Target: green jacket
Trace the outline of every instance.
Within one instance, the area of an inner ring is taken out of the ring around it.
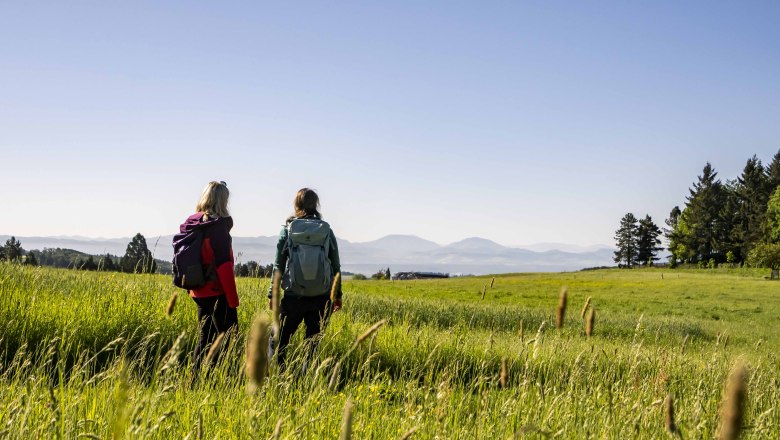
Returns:
[[[282,275],[285,271],[289,257],[286,245],[288,237],[288,227],[291,220],[290,218],[287,223],[280,232],[276,247],[277,248],[273,266],[275,271],[278,270]],[[331,229],[329,238],[330,246],[327,254],[331,264],[333,275],[341,271],[338,247],[335,235]],[[342,294],[342,283],[339,281],[336,292],[336,298],[341,300]],[[268,297],[271,298],[272,294],[273,283],[269,286]]]

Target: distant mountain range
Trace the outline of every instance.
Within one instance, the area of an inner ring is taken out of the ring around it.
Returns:
[[[521,247],[508,247],[484,238],[472,237],[445,246],[412,235],[389,235],[376,240],[361,243],[338,239],[343,271],[370,274],[381,268],[390,267],[391,271],[429,271],[465,274],[479,274],[521,272],[546,272],[569,271],[590,267],[613,265],[613,249],[608,246],[600,245],[586,247],[556,243],[543,243]],[[93,238],[73,236],[51,237],[18,237],[24,249],[67,248],[91,254],[106,254],[123,255],[130,238]],[[277,236],[259,236],[255,237],[233,237],[233,246],[236,259],[243,262],[254,260],[264,264],[270,263],[275,255]],[[157,258],[170,261],[172,257],[172,236],[147,237],[147,244]],[[0,235],[2,243],[11,236]]]

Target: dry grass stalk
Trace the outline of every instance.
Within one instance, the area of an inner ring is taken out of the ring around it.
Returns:
[[[681,346],[680,353],[683,354],[688,340],[689,338],[689,334],[686,334]]]
[[[399,440],[409,440],[418,429],[418,427],[414,427],[410,429],[400,437],[399,436]]]
[[[729,336],[730,335],[726,334],[724,339],[723,342],[723,348],[726,348],[728,344],[729,340]]]
[[[586,322],[586,334],[588,337],[592,336],[594,328],[595,322],[595,308],[591,306]]]
[[[524,340],[524,323],[522,319],[519,322],[519,337],[521,341],[521,344]]]
[[[506,388],[508,383],[508,372],[507,361],[506,357],[503,357],[502,360],[501,365],[500,382],[501,388]]]
[[[591,296],[587,297],[587,298],[581,311],[581,318],[583,319],[585,318],[585,314],[591,301]]]
[[[268,317],[264,315],[260,315],[255,317],[254,321],[251,328],[249,337],[247,341],[245,373],[249,380],[247,384],[247,391],[252,394],[261,386],[268,372],[268,356],[269,328],[271,323]]]
[[[352,433],[352,417],[354,405],[350,397],[346,402],[344,408],[341,430],[340,435],[340,440],[350,440]]]
[[[494,276],[491,280],[490,287],[492,289],[494,285],[495,279],[495,278]]]
[[[564,323],[567,304],[567,290],[565,286],[561,291],[560,294],[559,302],[558,306],[556,310],[556,328],[561,329]]]
[[[175,292],[171,297],[166,307],[166,313],[167,317],[171,317],[174,311],[178,296],[178,292]]]
[[[329,379],[328,385],[328,389],[331,393],[335,391],[339,381],[340,372],[341,368],[341,361],[339,360],[334,366]]]
[[[743,363],[738,363],[732,368],[724,394],[724,401],[721,407],[721,424],[719,436],[720,440],[731,440],[739,438],[743,420],[747,391],[747,370]]]
[[[353,346],[354,349],[364,341],[370,337],[382,326],[387,322],[387,319],[382,319],[373,325],[361,335],[357,338]]]
[[[281,434],[283,422],[284,418],[280,418],[277,423],[271,437],[274,440],[278,440],[281,438]]]
[[[486,295],[487,287],[487,285],[484,285],[483,288],[481,299],[484,300]]]
[[[280,334],[280,321],[279,317],[280,313],[279,307],[280,303],[280,289],[281,279],[282,275],[280,271],[275,270],[273,275],[272,286],[272,291],[271,306],[273,317],[273,327],[274,335],[277,336]]]
[[[212,344],[209,350],[205,359],[205,365],[210,366],[216,359],[221,349],[222,343],[225,336],[226,332],[220,332]]]
[[[668,432],[674,434],[677,430],[674,420],[674,413],[673,402],[671,394],[666,396],[665,405],[665,427]]]
[[[200,410],[198,413],[198,418],[196,426],[196,439],[198,440],[202,440],[203,438],[203,418],[202,413]]]
[[[335,301],[336,297],[337,297],[338,287],[340,285],[341,279],[341,273],[337,272],[334,277],[331,288],[330,294],[331,304]]]

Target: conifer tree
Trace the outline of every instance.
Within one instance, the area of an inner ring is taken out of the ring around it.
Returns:
[[[34,266],[38,266],[39,264],[35,254],[33,251],[29,251],[25,257],[25,264],[27,265]]]
[[[152,255],[147,246],[146,240],[141,233],[136,234],[128,245],[125,254],[120,261],[120,265],[123,272],[134,273],[152,273],[156,272],[157,267]]]
[[[660,236],[662,233],[661,229],[654,223],[648,214],[644,219],[640,220],[638,224],[637,233],[638,237],[637,242],[637,262],[645,266],[652,265],[654,261],[660,260],[656,255],[662,250]]]
[[[631,213],[627,213],[621,220],[620,226],[615,236],[617,251],[615,251],[614,261],[624,267],[631,268],[636,264],[638,251],[638,226],[636,217]]]
[[[733,226],[731,235],[738,246],[740,262],[747,255],[751,247],[758,243],[762,237],[764,222],[769,196],[769,180],[760,160],[755,155],[748,160],[734,189],[737,203]]]
[[[768,193],[772,194],[779,185],[780,187],[780,149],[773,157],[772,160],[766,167],[765,173],[767,177]]]
[[[686,252],[696,261],[706,261],[712,258],[719,259],[725,258],[725,242],[730,231],[723,217],[722,208],[726,200],[723,185],[717,178],[717,173],[708,161],[705,166],[701,175],[690,190],[690,194],[687,198],[687,204],[679,223],[683,223],[686,230],[682,231],[682,225],[678,224],[681,233],[678,245],[683,245]]]
[[[107,253],[103,256],[102,257],[100,261],[100,266],[101,270],[106,271],[117,271],[118,269],[111,255]]]
[[[2,249],[2,253],[5,259],[11,261],[19,261],[21,258],[24,252],[21,246],[21,242],[12,236],[11,238],[6,241],[4,246]]]
[[[664,228],[664,235],[667,241],[668,245],[670,263],[672,267],[676,267],[680,254],[678,250],[681,240],[681,233],[679,229],[679,224],[682,213],[679,206],[675,206],[670,212],[669,217],[665,220],[666,228]]]

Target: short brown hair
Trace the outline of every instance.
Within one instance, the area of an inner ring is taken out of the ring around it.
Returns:
[[[294,201],[294,216],[298,218],[309,216],[313,216],[319,219],[323,218],[322,217],[319,211],[320,204],[319,203],[319,198],[315,190],[308,188],[303,188],[298,191]]]

